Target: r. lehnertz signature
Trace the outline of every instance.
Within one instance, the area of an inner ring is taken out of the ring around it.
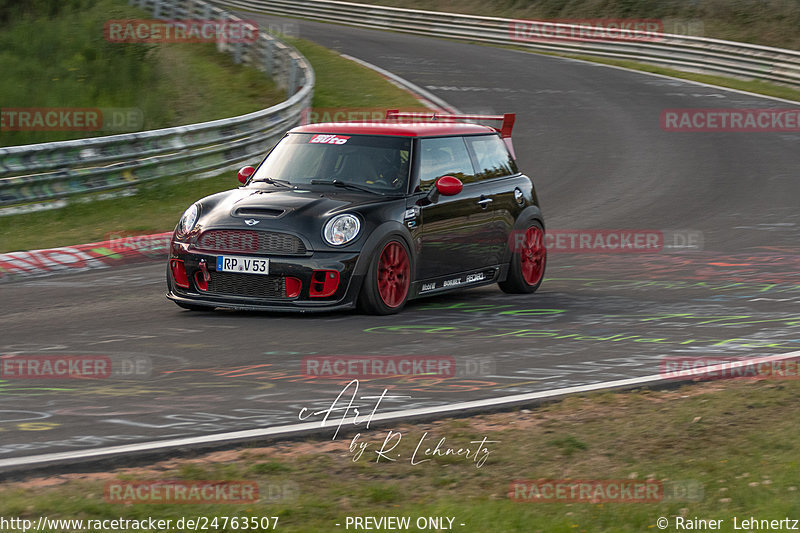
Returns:
[[[309,412],[309,408],[303,407],[298,415],[300,420],[306,420],[313,416],[324,415],[319,426],[326,426],[332,414],[341,412],[341,417],[336,425],[332,440],[336,439],[343,424],[348,421],[357,427],[363,424],[365,429],[369,429],[382,400],[391,400],[410,399],[412,396],[400,395],[387,395],[388,389],[384,389],[380,396],[360,396],[358,400],[376,400],[368,415],[362,415],[363,408],[355,403],[360,381],[354,379],[346,385],[327,409]],[[446,437],[442,437],[433,447],[425,447],[425,441],[429,438],[426,431],[418,441],[410,459],[412,466],[431,461],[432,457],[453,456],[472,460],[478,468],[482,467],[491,452],[486,444],[501,442],[488,440],[485,436],[479,441],[470,441],[471,447],[453,447],[446,445]],[[371,450],[376,456],[376,463],[382,460],[397,461],[402,454],[394,451],[403,437],[400,432],[389,430],[379,449]],[[361,441],[361,434],[357,433],[350,443],[350,450],[353,454],[353,461],[359,461],[372,443]]]

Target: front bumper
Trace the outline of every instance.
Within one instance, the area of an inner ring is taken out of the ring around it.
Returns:
[[[312,252],[302,256],[263,256],[269,259],[269,275],[216,272],[217,254],[198,251],[179,245],[173,247],[167,267],[167,298],[181,304],[199,306],[247,310],[288,311],[310,312],[349,309],[355,306],[363,276],[354,275],[360,254],[352,252]],[[319,279],[319,272],[338,272],[338,283],[335,290],[328,296],[312,296],[312,283]],[[187,277],[177,283],[172,266],[174,261],[181,261]],[[287,286],[289,277],[301,281],[297,295],[287,295]],[[223,255],[238,255],[227,253]]]

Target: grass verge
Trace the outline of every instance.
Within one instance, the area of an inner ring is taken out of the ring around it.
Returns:
[[[634,532],[657,530],[656,519],[666,517],[673,532],[676,517],[723,520],[720,531],[735,531],[732,518],[784,519],[800,517],[799,479],[800,427],[792,414],[800,389],[799,381],[725,381],[686,386],[676,390],[603,393],[574,397],[535,409],[391,427],[399,444],[391,452],[396,461],[375,461],[389,429],[359,430],[358,442],[370,444],[357,461],[349,448],[354,431],[337,439],[275,443],[265,448],[246,448],[98,474],[74,474],[6,484],[0,491],[0,515],[36,520],[39,515],[66,518],[155,518],[175,520],[182,516],[278,516],[280,531],[330,532],[348,516],[454,516],[457,530],[505,532]],[[189,505],[117,504],[103,500],[104,485],[111,480],[161,480],[249,480],[258,482],[264,495],[268,488],[293,486],[284,499],[240,505],[222,504]],[[652,503],[547,503],[510,501],[509,490],[514,479],[655,480],[667,483],[691,482],[696,489],[690,495],[674,494],[669,500]],[[427,455],[423,452],[445,438],[444,447],[473,449],[485,436],[490,453],[480,469],[473,458]],[[416,465],[410,464],[418,442],[422,442],[415,459],[431,459]]]
[[[204,180],[190,181],[181,177],[161,183],[140,186],[136,196],[97,201],[83,204],[77,203],[55,210],[0,217],[0,252],[35,249],[92,242],[104,239],[110,234],[163,232],[172,230],[183,210],[201,197],[238,186],[234,173],[230,172]],[[390,83],[377,73],[341,57],[336,53],[307,41],[293,39],[292,43],[311,61],[317,77],[313,108],[350,109],[422,108],[412,95]],[[217,90],[224,92],[221,86]]]
[[[182,125],[244,114],[273,105],[283,100],[284,95],[269,78],[254,69],[235,64],[230,56],[217,52],[214,43],[177,44],[113,43],[104,38],[104,25],[108,20],[149,18],[153,15],[129,6],[121,0],[74,0],[70,2],[48,2],[55,13],[36,9],[14,16],[0,25],[0,108],[120,108],[133,111],[137,120],[127,121],[115,127],[104,126],[94,131],[12,131],[12,115],[3,115],[4,130],[0,130],[0,145],[7,146],[47,142]],[[0,1],[0,15],[6,10]]]
[[[285,39],[294,46],[311,62],[316,74],[316,87],[312,106],[316,108],[354,108],[387,109],[392,107],[425,109],[410,93],[396,86],[375,72],[352,61],[342,58],[338,53],[306,40],[296,39]]]

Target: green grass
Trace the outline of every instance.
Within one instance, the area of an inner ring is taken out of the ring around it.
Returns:
[[[375,108],[379,109],[402,108],[421,108],[419,102],[409,93],[397,87],[375,72],[352,61],[344,59],[337,53],[307,40],[293,39],[285,39],[294,46],[311,62],[316,74],[316,85],[313,103],[314,108]]]
[[[109,235],[134,233],[145,234],[169,231],[173,229],[181,213],[194,201],[204,196],[238,186],[234,171],[217,177],[189,182],[184,179],[174,180],[169,183],[157,183],[140,187],[138,195],[83,203],[75,203],[59,209],[0,217],[0,252],[47,248],[107,240]]]
[[[171,231],[185,208],[201,197],[238,186],[234,172],[228,172],[216,177],[190,182],[181,177],[168,179],[163,183],[140,186],[136,196],[72,204],[56,210],[0,217],[0,252],[36,249],[92,242],[108,238],[108,234],[118,234],[126,232],[147,233]],[[293,40],[293,44],[309,59],[316,73],[316,90],[312,105],[316,108],[336,109],[389,108],[422,108],[411,94],[393,85],[373,71],[341,57],[336,53],[307,41]],[[213,88],[215,92],[223,93],[227,90],[223,84]]]
[[[274,105],[286,97],[269,78],[254,69],[235,64],[228,54],[217,53],[215,44],[152,44],[107,42],[103,34],[104,23],[110,19],[149,18],[151,14],[129,6],[123,0],[73,0],[71,4],[66,3],[51,17],[46,16],[47,11],[16,14],[0,26],[0,108],[128,108],[140,111],[144,130],[187,124],[243,114]],[[7,146],[107,135],[122,132],[109,130],[79,132],[13,131],[0,131],[0,145]],[[7,13],[8,8],[0,4],[0,16]],[[51,0],[54,10],[59,3]]]
[[[169,462],[103,474],[102,480],[80,474],[63,476],[61,484],[53,487],[7,484],[0,490],[0,516],[83,518],[143,517],[170,518],[192,515],[280,516],[279,530],[290,532],[330,532],[348,516],[455,516],[457,530],[505,532],[628,532],[657,531],[655,520],[664,515],[674,526],[674,515],[725,520],[721,531],[733,531],[732,517],[773,519],[800,517],[800,443],[800,428],[794,413],[800,381],[735,382],[699,384],[669,391],[646,391],[569,397],[562,402],[527,410],[368,430],[360,429],[359,441],[371,444],[358,461],[348,449],[354,431],[333,441],[327,439],[285,442],[190,460],[172,458]],[[103,501],[103,483],[109,479],[255,480],[263,487],[293,485],[296,497],[284,501],[234,505],[118,505]],[[666,483],[691,482],[702,489],[692,497],[675,497],[656,503],[543,503],[510,501],[509,492],[513,479],[656,480]],[[412,466],[410,457],[427,431],[421,450],[434,445],[443,437],[450,447],[473,447],[472,440],[493,440],[487,461],[478,469],[474,460],[449,456]],[[396,462],[375,462],[376,453],[389,429],[402,434]]]

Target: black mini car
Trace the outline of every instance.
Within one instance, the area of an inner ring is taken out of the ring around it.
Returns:
[[[517,170],[510,137],[515,115],[473,116],[387,112],[386,120],[356,123],[323,123],[297,127],[288,132],[256,169],[245,167],[239,171],[240,188],[205,197],[186,209],[174,232],[167,269],[168,298],[185,308],[195,310],[219,307],[242,309],[307,311],[358,308],[369,314],[395,314],[411,299],[461,288],[496,283],[507,293],[532,293],[540,286],[545,270],[544,224],[531,178]],[[500,129],[462,121],[503,120]]]

